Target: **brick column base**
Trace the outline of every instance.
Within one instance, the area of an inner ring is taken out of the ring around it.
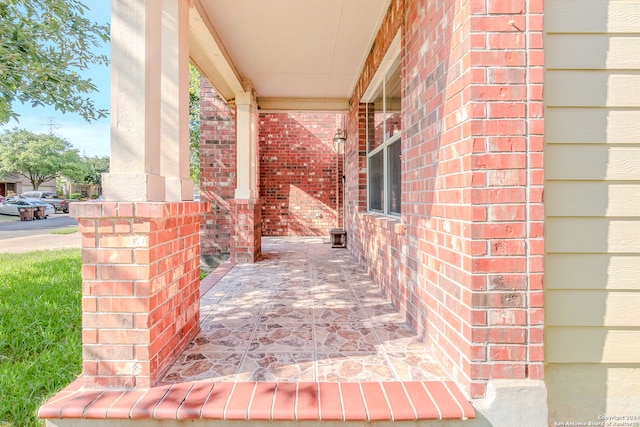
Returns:
[[[104,389],[145,388],[153,385],[194,337],[199,327],[199,284],[200,262],[199,227],[205,203],[193,202],[104,202],[100,203],[76,203],[71,205],[71,214],[77,218],[82,236],[83,276],[83,377],[87,387]]]
[[[230,260],[237,263],[252,263],[257,261],[261,256],[262,218],[262,202],[258,200],[250,200],[236,199],[230,201],[231,219],[231,231],[232,237],[230,251]]]

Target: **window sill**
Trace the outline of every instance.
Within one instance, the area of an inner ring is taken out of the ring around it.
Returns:
[[[368,224],[399,235],[406,235],[407,226],[402,222],[400,217],[393,217],[378,213],[374,212],[363,212],[362,215],[363,220]]]

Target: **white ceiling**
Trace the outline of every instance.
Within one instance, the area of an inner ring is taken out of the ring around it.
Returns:
[[[219,92],[232,91],[233,83],[216,81],[233,72],[244,87],[249,82],[257,94],[259,104],[278,105],[286,109],[303,104],[319,109],[331,105],[346,106],[389,4],[391,0],[195,0],[195,4],[201,20],[200,33],[205,25],[210,35],[198,35],[199,42],[194,42],[193,35],[199,31],[191,18],[191,58],[212,82]],[[218,46],[211,51],[211,41],[206,38],[211,36]],[[223,57],[226,64],[220,64]],[[221,90],[217,86],[226,86]]]

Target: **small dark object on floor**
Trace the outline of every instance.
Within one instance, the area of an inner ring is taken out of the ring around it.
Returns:
[[[346,248],[346,237],[347,239],[346,231],[340,228],[335,228],[330,230],[330,234],[331,244],[332,248]]]

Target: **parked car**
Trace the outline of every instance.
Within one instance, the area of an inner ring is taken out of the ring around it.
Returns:
[[[21,194],[20,198],[32,199],[36,199],[46,203],[54,205],[55,209],[60,212],[67,213],[69,212],[69,201],[62,199],[58,198],[56,192],[36,191],[30,191]]]
[[[45,218],[51,215],[55,214],[56,210],[54,205],[40,201],[30,200],[19,198],[13,198],[13,199],[0,202],[0,214],[6,215],[19,216],[20,214],[19,209],[27,207],[35,208],[41,206],[45,206]]]

